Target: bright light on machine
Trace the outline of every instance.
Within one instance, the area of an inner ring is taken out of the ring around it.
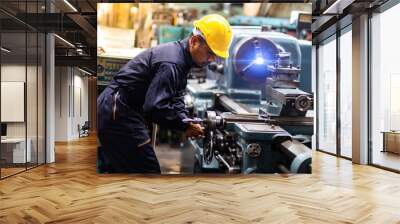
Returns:
[[[260,65],[266,63],[264,62],[263,53],[261,49],[260,44],[258,40],[256,40],[252,43],[254,44],[254,48],[256,56],[254,62],[255,64]]]
[[[259,65],[264,64],[264,59],[261,57],[256,57],[256,60],[255,58],[254,63]]]
[[[270,65],[276,63],[277,58],[276,56],[279,51],[278,46],[273,42],[267,38],[262,36],[251,37],[245,38],[236,43],[234,48],[232,60],[232,64],[234,68],[234,72],[242,78],[248,81],[253,82],[264,82],[268,75],[270,74],[268,70]]]

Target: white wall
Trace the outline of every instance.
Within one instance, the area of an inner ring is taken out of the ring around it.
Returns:
[[[72,116],[73,114],[72,125],[72,135],[78,137],[78,130],[77,128],[78,124],[83,125],[85,121],[88,121],[88,77],[86,76],[81,76],[82,73],[77,70],[75,70],[74,81],[73,85],[74,85],[73,100],[74,98],[74,106]],[[79,75],[75,75],[77,71],[79,72]]]
[[[88,78],[81,72],[78,69],[70,67],[56,67],[56,75],[55,108],[55,124],[56,128],[55,139],[57,141],[67,141],[79,138],[78,125],[83,125],[88,119]]]
[[[3,64],[1,67],[1,81],[4,82],[24,82],[26,85],[26,108],[24,103],[24,105],[21,112],[27,115],[26,120],[22,122],[7,122],[7,138],[25,138],[25,134],[29,140],[30,148],[31,148],[32,162],[36,162],[37,158],[39,163],[44,163],[44,152],[45,148],[44,139],[44,112],[43,114],[44,106],[44,82],[43,78],[42,67],[22,64],[12,63],[14,64]],[[12,113],[11,109],[9,108],[1,108],[2,112]],[[24,90],[22,90],[21,94],[24,94]],[[1,97],[7,97],[6,95]]]
[[[1,81],[13,81],[24,82],[26,83],[25,77],[26,73],[26,68],[24,63],[24,65],[14,64],[5,64],[1,66]],[[25,137],[25,122],[7,122],[7,137]],[[29,70],[33,69],[32,66],[28,66],[28,72],[30,71]],[[33,95],[33,93],[29,94],[28,92],[28,97]],[[1,108],[1,110],[7,110],[7,108]],[[29,117],[28,120],[30,120]]]
[[[69,85],[69,71],[68,67],[56,67],[55,70],[55,141],[68,141],[68,119],[69,115],[68,111],[69,105],[68,100],[69,102],[69,95],[68,97],[69,89],[68,91]]]

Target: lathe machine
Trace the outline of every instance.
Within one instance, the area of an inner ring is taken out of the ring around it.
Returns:
[[[195,172],[257,173],[311,173],[311,137],[313,133],[313,96],[310,92],[311,86],[310,76],[311,44],[305,41],[300,41],[293,37],[278,32],[264,32],[259,28],[240,28],[234,28],[234,37],[230,51],[231,56],[218,65],[212,65],[209,73],[220,73],[220,80],[208,80],[204,83],[189,82],[188,87],[189,96],[194,114],[198,116],[205,129],[205,138],[198,140],[191,140],[195,150]]]

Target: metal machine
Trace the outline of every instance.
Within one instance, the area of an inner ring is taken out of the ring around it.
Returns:
[[[309,66],[311,58],[307,53],[311,48],[311,43],[301,42],[294,38],[284,34],[273,32],[263,32],[259,29],[253,28],[235,28],[233,41],[230,49],[231,57],[223,62],[223,68],[216,66],[213,72],[221,72],[223,79],[201,83],[189,83],[188,88],[194,112],[200,119],[205,128],[205,139],[191,141],[195,149],[195,172],[262,173],[311,173],[311,159],[310,140],[313,133],[313,117],[308,113],[313,107],[313,96],[309,93],[311,84],[301,82],[300,77],[307,81],[311,74]],[[301,57],[304,50],[306,57]],[[302,86],[309,89],[301,90]]]

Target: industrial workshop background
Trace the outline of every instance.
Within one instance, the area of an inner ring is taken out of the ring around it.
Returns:
[[[153,125],[152,132],[152,144],[161,167],[161,174],[226,173],[311,173],[311,152],[313,129],[313,93],[311,79],[311,4],[305,3],[97,3],[97,51],[98,55],[97,82],[98,95],[108,85],[121,67],[144,50],[165,43],[182,40],[192,34],[194,21],[206,15],[214,13],[224,16],[232,27],[233,37],[229,58],[202,68],[194,68],[190,71],[184,101],[191,117],[202,120],[205,131],[205,139],[187,140],[183,132]],[[98,173],[107,173],[112,172],[101,146],[99,145]],[[224,126],[212,127],[211,123],[220,118],[224,121]],[[118,110],[118,103],[114,103],[114,110]]]

